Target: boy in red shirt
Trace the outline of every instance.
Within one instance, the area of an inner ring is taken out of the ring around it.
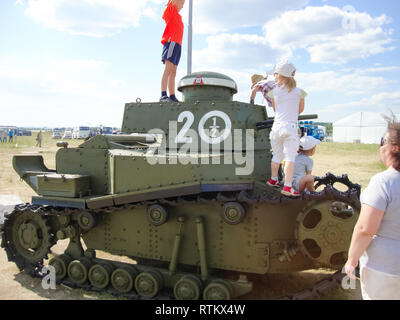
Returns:
[[[175,80],[177,67],[181,56],[181,50],[184,27],[181,16],[179,13],[183,7],[185,0],[169,0],[166,8],[163,13],[162,18],[167,23],[161,41],[163,45],[162,61],[165,65],[165,67],[161,82],[161,92],[162,90],[160,101],[164,102],[165,101],[179,102],[175,96]],[[170,94],[170,97],[167,96],[167,86]]]

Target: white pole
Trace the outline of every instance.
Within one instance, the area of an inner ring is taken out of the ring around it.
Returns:
[[[188,42],[187,61],[187,73],[188,75],[192,73],[192,24],[193,4],[193,0],[189,0],[189,13],[188,32]]]

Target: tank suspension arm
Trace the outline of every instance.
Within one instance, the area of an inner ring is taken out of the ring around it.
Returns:
[[[196,217],[197,234],[198,246],[200,258],[200,261],[201,277],[204,282],[208,277],[208,273],[206,257],[206,252],[205,239],[203,217],[198,217],[197,219]]]
[[[256,123],[256,129],[259,130],[270,128],[271,128],[274,122],[274,121],[273,117],[272,119],[268,119],[264,121]],[[299,115],[298,120],[304,120],[313,119],[317,119],[318,117],[318,115],[314,114],[310,115]]]
[[[185,217],[180,217],[179,216],[178,221],[180,224],[178,233],[176,234],[173,248],[172,252],[171,261],[169,266],[169,270],[171,274],[173,274],[177,271],[176,270],[178,259],[179,250],[182,236],[182,231],[185,219],[183,218]]]

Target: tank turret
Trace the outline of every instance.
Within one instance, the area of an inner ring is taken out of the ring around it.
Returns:
[[[183,98],[185,102],[196,101],[201,101],[203,100],[208,101],[212,100],[217,101],[233,101],[233,95],[237,93],[237,85],[234,80],[222,74],[213,72],[197,72],[186,76],[181,79],[178,86],[178,90],[182,92]]]
[[[292,200],[266,185],[271,159],[269,133],[273,119],[268,117],[265,107],[232,100],[237,88],[235,81],[224,75],[211,72],[199,72],[184,77],[178,84],[183,96],[183,103],[134,101],[125,105],[121,135],[96,135],[73,149],[63,142],[56,154],[56,169],[49,169],[44,165],[42,156],[14,156],[13,165],[18,174],[38,194],[32,197],[32,203],[16,207],[5,220],[2,244],[10,261],[14,261],[20,269],[39,275],[49,252],[58,240],[69,239],[69,244],[64,253],[53,257],[48,263],[55,268],[57,279],[61,282],[87,288],[88,284],[98,291],[112,287],[121,295],[150,298],[162,295],[178,299],[227,299],[241,297],[263,281],[250,281],[246,276],[259,277],[272,273],[286,273],[322,267],[340,270],[344,263],[352,232],[360,210],[359,186],[350,182],[346,176],[338,177],[331,175],[316,179],[318,191]],[[108,260],[95,257],[97,250],[134,259],[137,263],[122,261],[117,257]],[[336,183],[347,185],[347,191],[340,192],[332,186]]]

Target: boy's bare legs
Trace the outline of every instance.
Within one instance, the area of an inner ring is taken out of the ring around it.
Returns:
[[[303,192],[306,189],[310,191],[315,191],[314,184],[315,180],[313,175],[307,175],[303,177],[302,177],[299,182],[299,192]]]
[[[165,67],[161,82],[161,90],[162,92],[169,90],[169,94],[171,95],[175,93],[175,81],[177,66],[176,66],[172,63],[166,59],[165,63]]]
[[[168,61],[169,62],[171,66],[170,67],[170,73],[168,81],[168,91],[169,89],[170,96],[175,94],[175,81],[177,69],[177,66],[173,64]]]

